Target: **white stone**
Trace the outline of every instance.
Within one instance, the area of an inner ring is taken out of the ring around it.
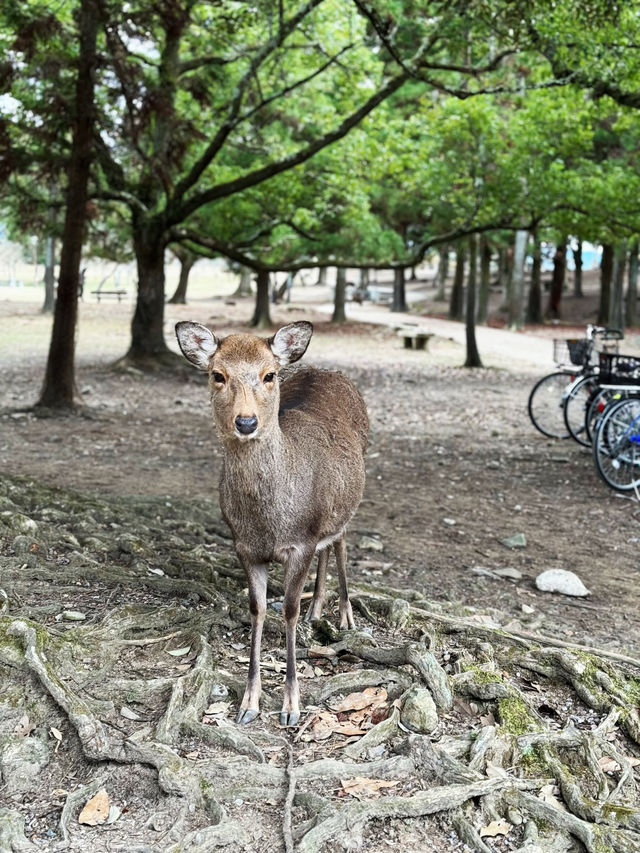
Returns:
[[[591,594],[582,581],[575,573],[562,569],[551,569],[543,572],[537,576],[535,583],[537,588],[542,591],[549,592],[557,592],[568,596],[583,597]]]

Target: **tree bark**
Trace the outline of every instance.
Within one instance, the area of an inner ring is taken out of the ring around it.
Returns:
[[[41,313],[53,313],[55,298],[55,256],[56,242],[54,237],[47,236],[45,246],[45,267],[44,274],[45,296]]]
[[[488,319],[489,290],[490,284],[490,269],[492,253],[488,239],[484,235],[480,239],[480,282],[477,317],[477,323],[486,324]]]
[[[270,286],[270,276],[268,271],[259,270],[256,279],[257,287],[255,309],[250,325],[258,329],[266,329],[271,327],[269,292]]]
[[[136,307],[132,319],[130,348],[124,360],[146,367],[157,365],[173,360],[174,353],[168,349],[164,337],[165,277],[164,266],[165,240],[161,228],[155,223],[139,223],[134,216],[133,233],[133,240],[137,264],[138,282]]]
[[[318,270],[318,277],[316,283],[317,286],[325,286],[327,278],[327,267],[320,267]]]
[[[465,367],[476,368],[483,367],[477,345],[475,331],[475,320],[477,277],[477,240],[475,235],[470,235],[469,240],[469,267],[467,283],[466,304],[466,354]]]
[[[548,313],[551,318],[556,319],[560,319],[560,307],[565,279],[566,265],[566,239],[563,238],[557,246],[554,258],[554,265],[550,296]]]
[[[639,246],[637,241],[632,246],[629,253],[628,282],[625,305],[625,319],[627,327],[635,326],[637,322],[638,275],[639,267]]]
[[[456,262],[453,285],[451,293],[449,309],[449,319],[461,321],[464,317],[464,282],[465,260],[465,250],[463,244],[459,243],[456,248]]]
[[[177,251],[174,248],[174,252],[178,258],[181,265],[178,285],[173,295],[168,302],[172,304],[186,304],[186,296],[190,272],[192,268],[200,257],[194,253],[184,249]]]
[[[343,267],[338,267],[336,273],[336,283],[334,297],[334,308],[331,323],[346,323],[345,303],[346,281],[346,269]]]
[[[448,275],[449,259],[449,245],[443,245],[439,251],[439,259],[437,273],[437,290],[435,300],[441,302],[446,300],[446,283]]]
[[[572,250],[575,268],[574,275],[574,285],[573,294],[575,298],[583,298],[582,275],[583,262],[582,259],[582,241],[577,238],[577,245]]]
[[[602,253],[600,269],[600,295],[598,317],[597,322],[601,325],[610,325],[610,307],[612,283],[614,252],[613,246],[608,243],[602,245]]]
[[[237,289],[234,291],[233,296],[238,298],[249,297],[252,295],[251,281],[252,277],[252,271],[246,267],[242,267],[240,271],[240,280]]]
[[[524,325],[524,266],[528,237],[528,232],[524,230],[518,230],[515,235],[514,258],[511,289],[509,297],[508,310],[508,327],[514,330],[522,329]]]
[[[404,268],[398,267],[394,269],[394,276],[393,297],[391,306],[391,310],[395,312],[406,312],[408,309],[406,301],[405,280],[405,272]]]
[[[542,278],[541,274],[542,262],[542,257],[541,244],[536,230],[532,233],[533,241],[533,261],[526,319],[530,323],[540,324],[543,322],[542,301]]]
[[[37,406],[60,409],[73,409],[75,402],[75,333],[77,320],[81,257],[85,231],[88,182],[93,152],[94,97],[94,77],[96,62],[96,49],[99,18],[95,0],[82,0],[79,15],[79,52],[71,149],[68,167],[68,181],[58,289],[55,305],[53,327],[43,386]]]
[[[623,329],[624,323],[623,296],[624,286],[623,286],[626,261],[626,244],[623,242],[616,246],[614,253],[614,258],[612,276],[612,285],[610,297],[610,307],[609,314],[610,322],[615,328]]]

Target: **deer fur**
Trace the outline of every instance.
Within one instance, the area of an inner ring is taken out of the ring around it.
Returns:
[[[181,322],[175,328],[181,350],[190,361],[208,373],[215,428],[225,450],[220,483],[220,507],[232,533],[236,552],[247,576],[252,629],[248,682],[236,721],[248,724],[258,715],[261,686],[259,663],[262,630],[266,611],[267,571],[272,560],[284,565],[284,614],[286,629],[287,667],[280,723],[294,726],[300,717],[295,655],[295,638],[302,591],[314,556],[318,552],[318,568],[314,594],[307,618],[321,617],[329,546],[334,548],[338,570],[341,630],[354,626],[346,579],[346,528],[362,497],[365,477],[364,460],[369,424],[363,398],[350,381],[338,372],[305,367],[278,375],[282,368],[300,359],[306,350],[314,327],[306,321],[284,326],[269,340],[246,334],[233,334],[219,340],[208,328],[197,323]]]

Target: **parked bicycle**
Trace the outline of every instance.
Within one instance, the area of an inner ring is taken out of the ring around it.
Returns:
[[[588,324],[584,338],[554,339],[554,357],[558,370],[541,378],[534,386],[528,398],[528,414],[534,426],[547,437],[563,439],[572,437],[584,445],[589,443],[583,434],[585,430],[585,411],[597,384],[599,364],[595,358],[598,351],[617,349],[617,342],[623,338],[623,333],[618,329]]]
[[[609,400],[595,422],[593,433],[593,454],[598,473],[611,488],[623,492],[634,490],[640,499],[640,359],[634,356],[602,353],[600,357],[599,378],[602,392],[609,393]]]

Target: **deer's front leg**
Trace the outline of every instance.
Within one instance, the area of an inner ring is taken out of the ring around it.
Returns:
[[[247,684],[240,708],[236,718],[236,723],[245,724],[253,721],[258,715],[261,690],[260,657],[261,639],[266,610],[267,576],[267,565],[249,565],[245,564],[245,569],[248,581],[248,593],[252,627],[249,670]]]
[[[308,554],[295,556],[287,563],[285,575],[285,592],[283,606],[283,615],[285,620],[287,663],[283,706],[280,715],[280,724],[286,726],[292,726],[297,724],[300,718],[299,699],[299,690],[296,669],[296,629],[300,611],[300,599],[304,583],[314,554],[312,549]]]

